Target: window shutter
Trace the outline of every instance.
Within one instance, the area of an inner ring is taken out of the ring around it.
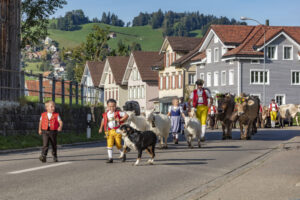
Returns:
[[[167,56],[165,52],[164,57],[164,66],[165,68],[167,64],[166,61],[166,56]]]
[[[169,89],[172,89],[172,76],[170,74],[169,79]]]
[[[158,76],[158,89],[160,90],[161,89],[160,84],[160,76]]]
[[[118,102],[118,90],[116,90],[116,99]]]
[[[179,81],[178,83],[179,79],[178,81],[178,76],[177,74],[175,79],[176,81],[175,88],[179,88]]]
[[[166,77],[164,75],[163,80],[163,89],[166,89]]]

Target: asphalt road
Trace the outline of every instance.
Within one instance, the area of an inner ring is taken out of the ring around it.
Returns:
[[[0,154],[0,200],[7,200],[20,199],[24,200],[61,199],[65,200],[74,199],[78,200],[85,199],[122,200],[171,199],[187,199],[208,191],[211,186],[224,183],[228,179],[237,176],[256,162],[271,152],[282,143],[300,134],[299,130],[266,129],[262,130],[249,141],[238,140],[238,131],[233,132],[233,140],[222,141],[220,131],[207,132],[207,140],[201,148],[188,149],[185,141],[180,141],[179,145],[169,144],[169,149],[165,150],[157,149],[155,163],[154,165],[146,165],[149,156],[145,151],[140,166],[133,166],[137,156],[137,152],[130,152],[126,163],[122,163],[117,159],[119,155],[114,148],[114,164],[106,164],[107,154],[105,144],[101,143],[63,148],[58,150],[59,162],[53,164],[50,152],[46,165],[38,161],[39,151],[23,153]]]

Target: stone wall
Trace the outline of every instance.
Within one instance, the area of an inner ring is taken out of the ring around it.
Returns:
[[[13,102],[8,102],[0,101],[0,135],[21,134],[25,134],[37,132],[41,113],[45,111],[44,104],[34,103],[27,103],[23,105],[19,103]],[[103,106],[95,107],[88,107],[76,106],[70,107],[66,105],[56,105],[56,110],[60,115],[64,124],[63,128],[63,132],[76,132],[78,133],[85,132],[87,127],[87,114],[90,113],[92,114],[92,127],[99,126],[100,124],[101,115],[103,111]]]

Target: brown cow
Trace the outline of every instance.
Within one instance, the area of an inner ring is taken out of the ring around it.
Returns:
[[[226,94],[219,97],[218,98],[218,109],[217,120],[219,120],[220,121],[222,125],[223,135],[222,139],[232,139],[232,125],[233,121],[231,119],[232,115],[234,111],[235,105],[234,96],[230,94]]]
[[[238,118],[240,126],[241,135],[241,139],[251,139],[251,135],[253,135],[257,132],[256,121],[259,115],[259,108],[260,102],[258,98],[253,96],[249,96],[251,97],[245,97],[243,102],[237,103],[237,111],[238,112],[234,113],[233,118],[239,117]]]
[[[299,105],[293,104],[285,104],[287,105],[283,105],[279,106],[279,113],[278,117],[280,125],[283,129],[284,125],[284,120],[288,120],[289,121],[289,125],[291,125],[293,124],[293,120],[295,117],[297,125],[299,126],[298,121],[298,116],[297,116],[300,111],[300,109]]]

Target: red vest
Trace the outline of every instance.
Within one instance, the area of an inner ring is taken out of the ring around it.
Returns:
[[[272,106],[272,102],[269,107],[269,109],[271,112],[273,107]],[[276,103],[275,102],[275,107],[276,111],[278,111],[278,107]]]
[[[104,114],[103,112],[103,116],[102,114],[104,121],[104,131],[111,130],[111,128],[109,128],[107,127],[108,121],[107,112],[105,112]],[[121,119],[120,114],[120,112],[118,111],[114,113],[114,117],[120,119]],[[119,125],[113,128],[114,130],[115,128],[115,130],[119,128],[121,124],[125,123],[123,122],[119,122]]]
[[[48,120],[47,112],[43,112],[45,113],[42,113],[41,118],[42,116],[41,125],[41,129],[44,130],[48,130],[49,125],[50,123],[50,130],[58,130],[59,125],[58,118],[59,114],[55,112],[52,113],[52,116],[50,120]]]
[[[193,107],[194,107],[196,108],[198,104],[198,95],[197,93],[198,89],[195,89],[193,92]],[[207,106],[208,104],[207,95],[205,91],[205,89],[201,89],[203,90],[202,95],[203,101],[203,105]]]
[[[216,108],[213,104],[212,108],[213,106],[213,111],[215,115],[216,113]],[[208,114],[211,114],[211,107],[209,107],[208,112]]]

